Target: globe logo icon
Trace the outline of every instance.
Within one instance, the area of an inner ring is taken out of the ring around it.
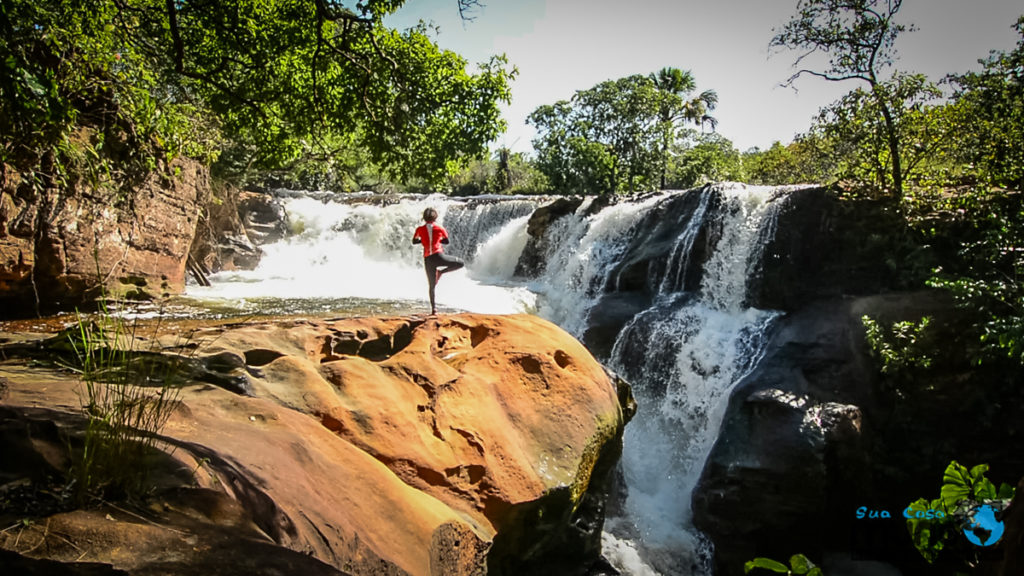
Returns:
[[[965,535],[970,542],[978,546],[990,546],[998,542],[1002,536],[1005,528],[1003,522],[996,520],[995,511],[990,505],[982,505],[972,508],[968,515],[970,520],[968,525],[964,530]]]

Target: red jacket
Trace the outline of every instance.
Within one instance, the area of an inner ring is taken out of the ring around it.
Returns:
[[[448,235],[445,229],[440,225],[435,223],[421,225],[416,229],[412,240],[413,244],[420,243],[423,245],[425,258],[433,254],[442,252],[442,243],[448,244]]]

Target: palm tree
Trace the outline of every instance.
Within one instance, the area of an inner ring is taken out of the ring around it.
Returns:
[[[713,131],[718,121],[708,113],[716,107],[718,99],[717,94],[714,90],[705,90],[691,100],[683,99],[696,89],[696,83],[690,71],[666,67],[647,76],[662,96],[659,108],[659,124],[662,130],[661,171],[660,186],[665,189],[669,150],[675,135],[677,122],[692,122],[700,125],[702,130],[706,123]]]

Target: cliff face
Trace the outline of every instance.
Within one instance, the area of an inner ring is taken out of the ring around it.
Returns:
[[[171,485],[156,495],[154,521],[178,528],[168,510],[188,509],[197,526],[190,533],[226,525],[235,531],[236,546],[225,545],[224,558],[262,538],[350,574],[458,575],[463,574],[582,574],[598,559],[607,483],[620,454],[622,430],[632,410],[627,386],[614,382],[579,343],[552,324],[530,316],[497,317],[458,315],[438,318],[398,318],[321,321],[298,320],[203,329],[194,336],[198,377],[221,385],[190,384],[162,435],[176,448],[166,469],[195,471],[184,487],[160,478],[157,485]],[[93,547],[84,559],[131,571],[179,565],[178,574],[212,559],[194,551],[187,538],[161,538],[159,546],[134,545],[134,554],[120,547],[130,526],[102,520],[91,524],[82,511],[55,515],[35,525],[61,526],[61,534],[80,546],[86,538],[110,543],[110,550]],[[76,419],[75,383],[54,376],[43,389],[14,370],[9,376],[6,417],[40,428],[44,419],[64,425]],[[82,553],[37,531],[3,540],[3,548],[66,562]],[[180,494],[189,490],[221,504],[204,507]],[[25,441],[38,452],[41,439]]]
[[[734,388],[721,430],[693,496],[694,523],[715,542],[716,575],[741,575],[744,562],[758,556],[785,558],[798,551],[825,562],[825,573],[843,573],[852,560],[888,561],[907,574],[938,573],[914,549],[900,511],[919,497],[935,498],[946,467],[952,459],[970,466],[989,463],[994,481],[1012,483],[1024,473],[1024,460],[1018,448],[1024,431],[1024,389],[1019,368],[996,360],[973,366],[966,352],[978,344],[949,295],[935,290],[906,290],[937,263],[900,233],[898,217],[873,203],[840,203],[817,190],[796,192],[779,218],[776,236],[766,248],[761,283],[748,295],[756,306],[783,310],[761,362]],[[870,355],[861,318],[867,315],[886,325],[931,316],[932,367],[907,378],[881,374],[878,362]],[[870,523],[856,518],[855,511],[861,506],[888,511],[893,519]]]
[[[180,292],[184,289],[186,260],[196,229],[199,213],[209,194],[208,173],[204,167],[190,160],[178,160],[164,170],[150,173],[133,189],[123,194],[112,190],[88,189],[77,183],[69,189],[51,188],[38,190],[14,173],[5,171],[0,182],[0,302],[6,315],[26,315],[34,312],[37,301],[43,311],[71,308],[101,294],[104,289],[110,296],[146,299]]]

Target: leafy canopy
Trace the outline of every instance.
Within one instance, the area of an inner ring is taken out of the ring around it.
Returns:
[[[528,122],[537,127],[538,135],[533,142],[539,170],[545,174],[555,192],[578,194],[648,190],[664,185],[673,147],[683,134],[682,128],[686,123],[715,124],[709,112],[718,100],[713,91],[705,91],[689,101],[684,97],[697,88],[691,73],[667,67],[652,75],[633,75],[600,83],[589,89],[577,91],[571,100],[538,107],[528,118]]]
[[[876,130],[888,149],[889,161],[885,173],[893,195],[898,198],[903,192],[903,171],[900,145],[893,109],[891,90],[887,89],[881,71],[893,64],[895,57],[894,42],[899,34],[912,28],[895,22],[894,18],[902,6],[902,0],[798,0],[796,13],[771,40],[770,47],[794,49],[800,52],[795,63],[797,70],[788,80],[788,85],[805,74],[833,81],[858,80],[866,83],[879,115],[880,127]],[[819,54],[826,56],[827,62],[818,67],[803,67],[806,58]]]
[[[81,124],[95,125],[124,140],[127,135],[149,145],[153,153],[185,154],[213,159],[226,149],[253,165],[276,169],[314,152],[329,158],[335,146],[366,149],[371,159],[398,177],[438,181],[463,159],[480,155],[504,127],[497,105],[510,99],[509,84],[515,73],[500,56],[470,72],[464,59],[433,44],[424,25],[402,32],[385,28],[381,19],[402,5],[402,0],[367,0],[357,3],[328,0],[99,0],[85,4],[69,0],[8,0],[0,7],[0,61],[4,66],[0,131],[5,140],[4,162],[39,156]],[[473,3],[461,0],[460,9]]]

